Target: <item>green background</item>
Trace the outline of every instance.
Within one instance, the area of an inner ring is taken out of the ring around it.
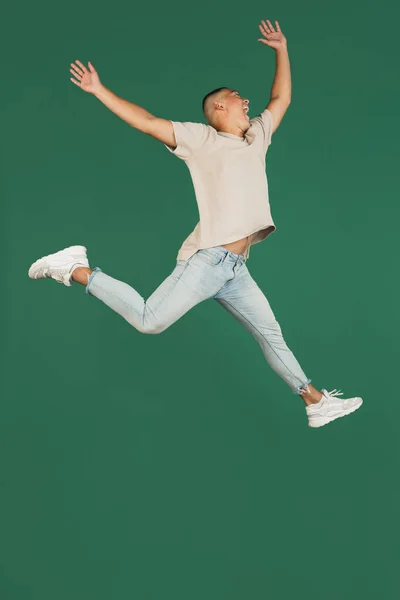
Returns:
[[[147,3],[34,2],[7,6],[2,25],[2,233],[3,365],[0,431],[1,495],[0,593],[2,600],[174,599],[179,600],[308,599],[340,600],[398,598],[399,531],[398,354],[398,200],[398,8],[392,3],[352,2],[200,2],[157,2]],[[232,86],[251,100],[250,116],[256,116],[267,104],[275,70],[275,51],[257,42],[261,18],[278,19],[287,38],[293,78],[292,103],[269,147],[267,166],[271,205],[278,232],[252,249],[248,268],[271,302],[287,342],[316,387],[341,388],[346,396],[363,395],[365,405],[354,415],[318,430],[309,429],[303,404],[268,366],[255,340],[212,300],[198,306],[160,336],[143,336],[78,285],[67,288],[52,281],[34,282],[26,276],[30,264],[39,257],[75,243],[87,246],[90,265],[130,284],[146,298],[174,268],[177,251],[199,217],[188,168],[156,141],[134,130],[70,81],[70,62],[92,60],[104,85],[160,117],[202,122],[201,98],[215,86]]]

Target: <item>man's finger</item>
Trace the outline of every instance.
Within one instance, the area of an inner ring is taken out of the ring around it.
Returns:
[[[75,74],[82,76],[85,74],[73,63],[71,63],[71,65],[73,69],[72,73]]]
[[[268,33],[269,31],[269,27],[267,23],[263,20],[262,19],[262,24],[266,30]]]
[[[275,31],[275,30],[272,24],[268,19],[267,21],[268,25],[271,29],[274,33]]]
[[[78,73],[72,69],[70,69],[70,71],[76,78],[76,79],[80,81],[83,76]]]
[[[85,66],[78,60],[76,60],[76,63],[82,68],[84,72],[87,72],[87,70]]]

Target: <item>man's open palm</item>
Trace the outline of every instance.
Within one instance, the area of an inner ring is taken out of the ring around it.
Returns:
[[[276,50],[287,47],[287,42],[286,38],[282,32],[279,25],[278,21],[275,21],[276,25],[276,31],[270,20],[262,20],[259,28],[264,37],[257,40],[261,42]]]
[[[71,77],[70,80],[86,92],[94,94],[99,88],[101,84],[98,74],[96,70],[90,62],[88,62],[89,70],[83,65],[80,61],[76,60],[76,64],[71,63],[71,67],[70,72],[75,76],[76,80]]]

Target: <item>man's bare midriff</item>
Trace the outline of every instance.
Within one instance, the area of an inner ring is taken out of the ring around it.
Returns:
[[[240,254],[244,253],[249,243],[250,236],[247,236],[247,237],[228,244],[224,244],[223,247],[227,249],[231,252],[236,254]]]

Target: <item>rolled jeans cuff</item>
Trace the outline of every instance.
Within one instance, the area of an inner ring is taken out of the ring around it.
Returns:
[[[96,274],[98,272],[102,272],[102,270],[100,268],[96,267],[91,274],[88,280],[88,283],[85,289],[87,295],[88,293],[89,295],[89,288],[93,278]]]
[[[302,390],[305,388],[307,388],[308,384],[311,383],[312,380],[310,379],[308,379],[305,383],[299,386],[294,390],[294,394],[301,395]]]

